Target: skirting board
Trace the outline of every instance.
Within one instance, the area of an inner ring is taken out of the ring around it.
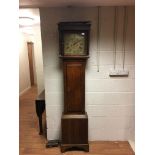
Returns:
[[[135,141],[131,140],[128,141],[133,151],[135,152]]]
[[[30,85],[29,87],[20,92],[19,95],[20,97],[22,95],[31,88]]]

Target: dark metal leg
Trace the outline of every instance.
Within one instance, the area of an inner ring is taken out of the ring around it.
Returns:
[[[43,115],[39,116],[39,126],[40,130],[39,134],[42,135],[43,134],[42,121],[42,116]]]
[[[39,121],[39,134],[42,135],[43,133],[42,119],[42,115],[45,109],[45,91],[42,91],[39,95],[35,101],[36,113],[38,117]]]

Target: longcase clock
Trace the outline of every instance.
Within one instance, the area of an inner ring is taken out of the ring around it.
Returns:
[[[89,151],[88,136],[88,117],[86,112],[85,111],[85,69],[86,61],[89,56],[89,38],[90,26],[90,22],[61,22],[58,24],[59,36],[60,53],[60,58],[62,58],[63,63],[64,85],[64,111],[62,115],[61,122],[61,152],[64,152],[69,149],[82,149],[88,152]]]

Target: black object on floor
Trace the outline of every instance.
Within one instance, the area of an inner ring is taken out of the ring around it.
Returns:
[[[56,147],[60,145],[60,141],[58,140],[49,140],[46,145],[46,148]]]

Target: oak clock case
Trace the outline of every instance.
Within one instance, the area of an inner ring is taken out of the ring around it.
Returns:
[[[86,61],[89,56],[89,38],[90,26],[90,22],[59,22],[58,25],[59,34],[60,58],[62,58],[63,65],[64,85],[64,111],[62,115],[61,122],[61,152],[65,152],[69,149],[81,149],[88,152],[89,151],[88,136],[88,117],[86,112],[85,111],[85,69]]]

